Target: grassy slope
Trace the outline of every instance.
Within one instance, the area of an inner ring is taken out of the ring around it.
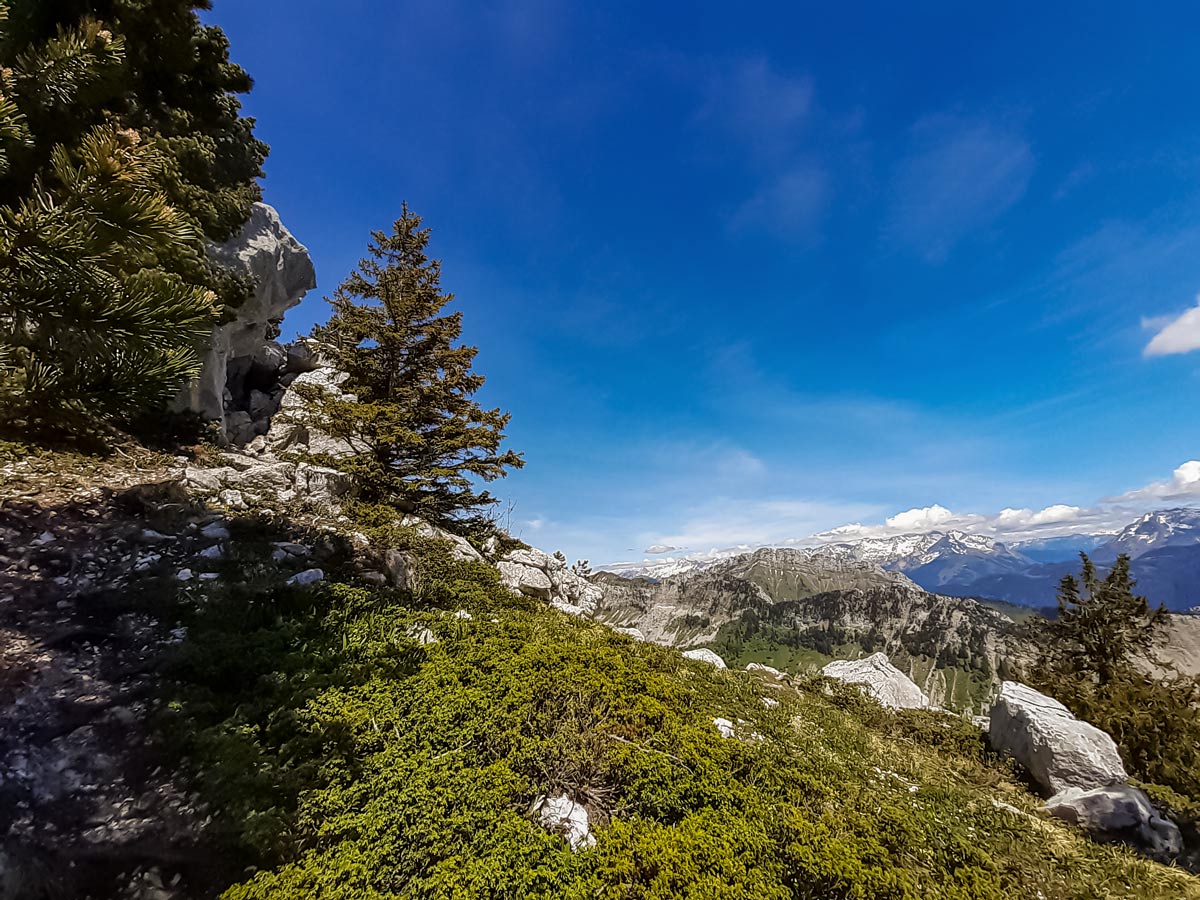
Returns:
[[[175,699],[166,722],[215,806],[232,849],[261,871],[226,892],[230,900],[289,897],[358,898],[845,898],[1200,898],[1197,880],[1115,849],[1093,845],[1059,824],[998,809],[993,798],[1030,811],[1038,804],[1009,769],[985,751],[979,732],[957,720],[926,713],[890,714],[850,690],[811,680],[773,693],[783,703],[772,711],[759,701],[766,689],[744,672],[718,672],[665,649],[633,642],[606,629],[507,596],[487,567],[427,559],[422,597],[334,584],[310,591],[283,588],[249,534],[226,569],[238,577],[211,591],[172,670]],[[596,848],[576,855],[535,823],[529,808],[538,795],[566,793],[589,806],[598,839]],[[723,740],[711,724],[714,715],[743,720],[740,739]],[[414,627],[431,629],[439,641],[426,647],[408,635]]]

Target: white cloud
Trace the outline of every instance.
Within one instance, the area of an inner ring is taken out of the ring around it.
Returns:
[[[1056,504],[1035,512],[1029,508],[1019,509],[1007,508],[1001,511],[995,518],[993,524],[998,530],[1024,526],[1034,526],[1072,522],[1078,519],[1083,510],[1079,507],[1060,504]]]
[[[643,553],[655,555],[667,553],[679,550],[683,548],[668,545],[658,544],[654,544],[644,549]]]
[[[1189,460],[1175,469],[1171,479],[1150,484],[1143,488],[1128,492],[1115,497],[1104,499],[1108,503],[1140,503],[1189,499],[1200,499],[1200,460]]]
[[[1175,318],[1146,320],[1142,323],[1145,327],[1158,328],[1157,332],[1146,346],[1143,354],[1148,357],[1182,354],[1200,349],[1200,297],[1196,305]]]
[[[526,527],[533,531],[540,531],[547,524],[547,520],[543,516],[538,516],[525,522]]]
[[[921,531],[930,530],[944,525],[952,521],[957,517],[949,509],[937,504],[928,507],[911,509],[888,518],[885,523],[887,528],[902,531]]]

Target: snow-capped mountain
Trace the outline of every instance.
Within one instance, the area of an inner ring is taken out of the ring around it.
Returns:
[[[1148,552],[1166,547],[1176,547],[1200,544],[1200,509],[1178,508],[1153,512],[1142,516],[1127,526],[1097,552],[1098,558],[1113,559],[1119,554],[1124,553],[1135,559]]]
[[[1078,570],[1078,551],[1087,552],[1102,568],[1124,552],[1134,560],[1133,575],[1152,603],[1163,603],[1175,610],[1189,609],[1200,597],[1200,509],[1169,509],[1143,515],[1115,534],[1080,534],[1010,545],[986,535],[956,531],[916,533],[823,544],[794,552],[819,560],[869,564],[903,574],[924,589],[946,595],[986,597],[1032,606],[1052,605],[1061,575]],[[659,581],[701,571],[725,561],[749,556],[753,548],[739,547],[686,556],[615,564],[601,568],[626,577],[645,576]]]

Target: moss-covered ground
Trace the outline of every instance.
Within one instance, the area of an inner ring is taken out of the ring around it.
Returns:
[[[785,688],[769,688],[744,671],[719,671],[507,594],[490,568],[424,554],[419,595],[353,584],[336,572],[318,589],[285,588],[255,541],[243,535],[221,581],[205,586],[187,638],[168,671],[172,697],[162,722],[216,812],[216,825],[245,875],[224,894],[230,900],[270,898],[694,898],[698,900],[828,898],[1039,898],[1200,898],[1200,881],[1117,848],[1101,846],[1035,812],[1039,804],[1010,765],[990,754],[979,731],[955,717],[923,712],[890,713],[850,689],[808,676]],[[539,796],[565,793],[587,806],[597,843],[578,854],[538,824],[532,810]],[[738,722],[738,737],[724,740],[712,724],[718,715]]]

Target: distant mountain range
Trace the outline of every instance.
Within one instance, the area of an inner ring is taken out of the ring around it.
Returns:
[[[1140,593],[1174,611],[1189,611],[1200,605],[1200,509],[1179,508],[1147,513],[1114,534],[1080,534],[1007,544],[987,536],[956,531],[909,534],[822,545],[814,548],[785,551],[811,560],[847,564],[865,564],[902,575],[925,590],[947,596],[984,598],[1033,607],[1053,606],[1059,582],[1065,574],[1078,571],[1078,553],[1086,551],[1102,570],[1124,552],[1132,558],[1131,569]],[[606,567],[619,575],[664,579],[730,565],[731,560],[750,558],[743,549],[697,558],[670,559]]]

